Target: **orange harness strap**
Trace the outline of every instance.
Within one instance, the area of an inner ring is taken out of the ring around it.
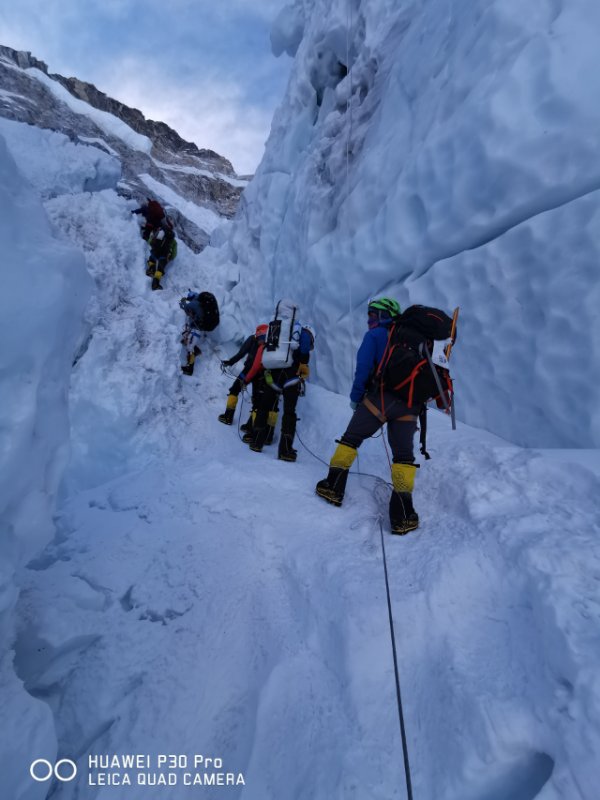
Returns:
[[[363,399],[363,403],[367,409],[374,415],[375,415],[380,422],[384,423],[388,421],[387,417],[367,398]],[[408,414],[395,418],[395,421],[415,421],[419,418],[415,415]]]
[[[374,415],[376,416],[379,421],[383,424],[383,423],[387,422],[387,418],[385,416],[368,398],[364,398],[362,402],[367,409]]]

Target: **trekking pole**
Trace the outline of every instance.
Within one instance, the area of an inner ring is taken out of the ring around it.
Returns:
[[[445,357],[449,361],[453,346],[455,341],[458,316],[459,315],[460,307],[456,307],[453,312],[450,338],[450,342],[444,350]],[[456,431],[455,401],[454,400],[454,391],[452,391],[451,404],[451,413],[452,429]]]

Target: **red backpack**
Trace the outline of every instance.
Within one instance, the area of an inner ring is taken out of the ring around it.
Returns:
[[[155,224],[159,224],[165,216],[165,212],[161,204],[156,200],[153,199],[148,201],[147,205],[147,209],[146,218],[149,222]]]

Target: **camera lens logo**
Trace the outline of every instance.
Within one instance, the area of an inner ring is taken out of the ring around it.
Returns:
[[[74,779],[77,773],[77,767],[74,761],[67,759],[61,759],[54,764],[45,759],[37,759],[30,764],[30,774],[33,779],[38,782],[44,782],[48,780],[53,776],[58,780],[64,782],[68,782]]]

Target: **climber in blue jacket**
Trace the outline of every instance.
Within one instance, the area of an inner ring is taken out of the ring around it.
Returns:
[[[385,298],[378,301],[373,301],[368,310],[368,329],[357,352],[355,375],[350,395],[351,407],[355,410],[367,391],[387,346],[389,329],[396,315],[400,313],[400,307],[396,301]]]

